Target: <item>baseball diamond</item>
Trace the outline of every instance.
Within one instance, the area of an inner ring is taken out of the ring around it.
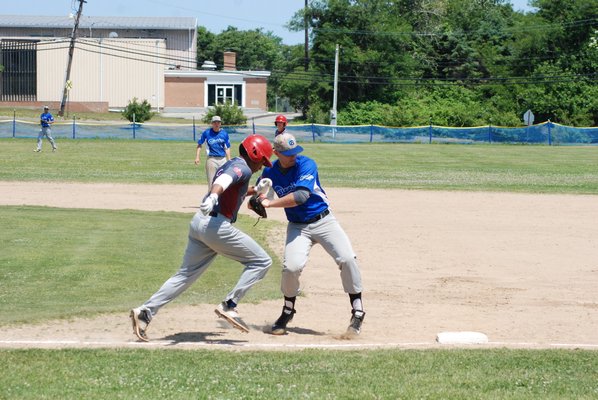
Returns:
[[[245,335],[214,317],[213,304],[189,305],[171,304],[152,325],[152,346],[181,347],[219,346],[238,349],[260,349],[320,347],[340,348],[405,347],[439,347],[435,336],[442,331],[472,331],[484,333],[489,338],[486,346],[544,348],[567,347],[598,348],[598,293],[595,289],[598,207],[595,196],[352,189],[330,188],[328,192],[336,215],[351,238],[361,265],[364,283],[368,288],[368,315],[359,338],[348,342],[339,338],[348,323],[347,306],[334,261],[319,247],[314,247],[305,274],[301,311],[296,314],[286,336],[277,337],[263,333],[280,310],[280,300],[242,305],[242,314],[251,331]],[[192,185],[147,185],[20,182],[0,181],[0,205],[46,205],[56,207],[163,210],[190,213],[190,205],[197,205],[197,188]],[[122,312],[92,318],[48,321],[30,329],[26,326],[4,327],[0,347],[105,347],[142,346],[131,333],[125,305]],[[281,252],[285,236],[283,230],[272,238],[271,248]],[[270,209],[268,218],[284,222],[282,209]],[[252,215],[244,205],[240,212]]]

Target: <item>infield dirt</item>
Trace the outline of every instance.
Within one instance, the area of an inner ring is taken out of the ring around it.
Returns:
[[[314,248],[302,278],[304,297],[299,298],[295,317],[286,336],[273,336],[264,332],[280,313],[282,301],[267,301],[256,305],[241,303],[238,310],[252,331],[247,335],[223,325],[213,312],[214,305],[184,306],[175,302],[164,307],[150,325],[151,344],[138,343],[133,336],[128,316],[129,309],[138,304],[124,304],[120,312],[91,319],[48,321],[37,326],[1,327],[0,347],[168,346],[172,348],[223,346],[236,349],[261,348],[283,349],[313,347],[349,348],[360,347],[435,347],[436,334],[443,331],[477,331],[487,335],[491,346],[520,347],[571,347],[598,348],[598,200],[596,196],[346,189],[327,188],[333,212],[351,239],[362,270],[364,286],[364,303],[367,313],[361,337],[350,341],[339,339],[349,323],[350,304],[342,290],[338,270],[332,259],[318,245]],[[194,214],[205,187],[186,185],[140,185],[16,182],[0,182],[0,205],[43,205],[59,207],[160,210]],[[283,230],[272,242],[273,248],[282,255],[284,235]],[[285,221],[283,211],[270,209],[269,218]],[[172,260],[171,272],[176,270],[180,260]]]

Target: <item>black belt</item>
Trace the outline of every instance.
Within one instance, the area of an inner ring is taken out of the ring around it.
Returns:
[[[208,214],[210,217],[217,217],[218,215],[218,213],[213,211]]]
[[[302,223],[309,224],[313,223],[317,221],[318,221],[323,218],[330,214],[330,213],[329,209],[326,209],[326,210],[307,221],[306,221]]]

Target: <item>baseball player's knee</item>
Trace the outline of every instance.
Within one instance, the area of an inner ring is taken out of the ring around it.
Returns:
[[[291,274],[301,274],[305,264],[301,263],[298,263],[287,260],[285,260],[283,264],[283,275],[284,273]]]
[[[270,256],[265,253],[264,254],[254,260],[250,263],[245,265],[251,268],[261,269],[265,270],[269,269],[272,264],[272,260]]]
[[[347,268],[354,269],[358,269],[356,257],[355,255],[347,257],[340,256],[335,258],[335,261],[340,270],[346,269]]]
[[[298,276],[301,274],[302,270],[303,269],[297,266],[293,267],[286,266],[288,265],[283,265],[282,273],[283,275],[294,276]]]
[[[261,266],[262,264],[267,270],[271,266],[273,262],[270,256],[266,255],[267,256],[263,258],[262,262]]]

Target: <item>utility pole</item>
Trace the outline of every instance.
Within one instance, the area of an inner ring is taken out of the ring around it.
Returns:
[[[307,14],[308,6],[308,0],[305,0],[304,15],[304,69],[307,73],[309,65],[309,60],[308,29],[308,18]]]
[[[86,3],[86,0],[79,0],[79,6],[74,25],[71,35],[68,57],[67,68],[66,72],[62,98],[58,115],[60,116],[64,116],[64,111],[69,90],[70,90],[70,75],[75,43],[76,36],[80,18],[81,16],[83,4]]]
[[[333,105],[331,113],[331,125],[336,127],[337,123],[337,108],[338,86],[338,78],[339,56],[339,44],[336,44],[335,53],[334,81],[333,101]]]
[[[305,0],[304,13],[304,71],[308,73],[309,67],[309,55],[308,32],[308,0]],[[307,111],[309,107],[309,98],[307,94],[305,94],[304,104],[303,109],[303,118],[307,117]]]

